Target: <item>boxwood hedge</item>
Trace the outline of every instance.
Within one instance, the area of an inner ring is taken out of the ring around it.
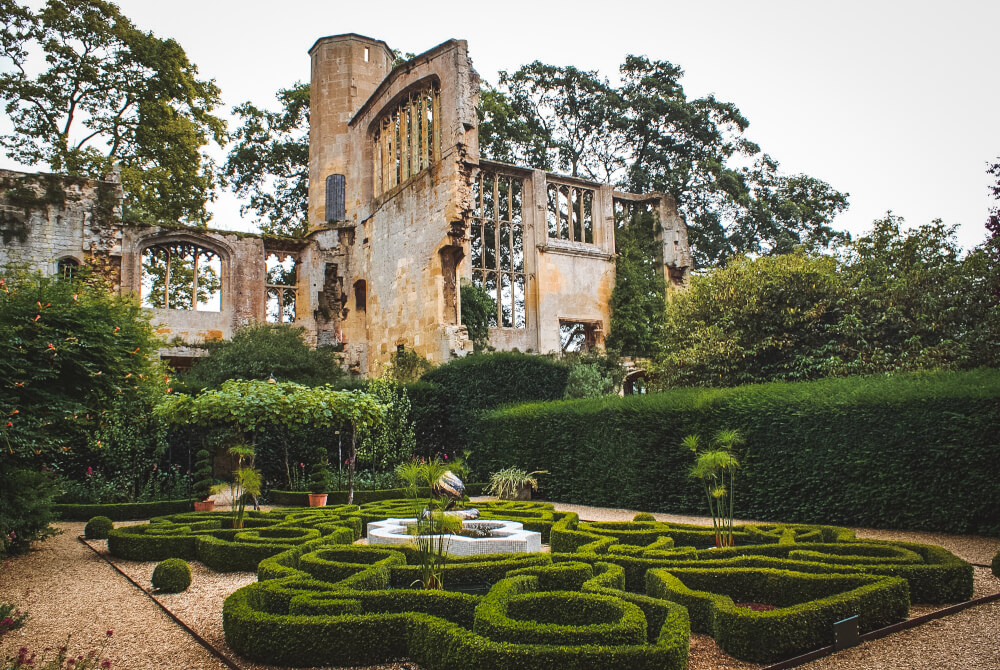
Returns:
[[[487,412],[470,427],[469,439],[476,468],[483,474],[513,465],[547,471],[546,498],[580,504],[681,513],[705,513],[703,491],[688,478],[693,455],[679,446],[682,437],[693,432],[708,438],[720,429],[739,429],[746,436],[749,455],[744,459],[736,501],[738,515],[751,518],[998,535],[1000,531],[1000,479],[994,475],[1000,458],[1000,370],[982,369],[965,372],[939,372],[844,378],[798,383],[778,383],[723,389],[685,388],[650,395],[533,403]]]
[[[247,513],[243,530],[231,528],[231,515],[219,512],[184,514],[153,518],[149,524],[121,527],[109,532],[108,547],[111,555],[131,560],[161,560],[172,557],[201,561],[216,571],[254,571],[262,560],[295,546],[318,539],[329,544],[349,544],[361,535],[361,523],[355,506],[291,509]]]
[[[87,520],[95,516],[105,516],[114,521],[149,519],[153,517],[188,512],[192,510],[194,501],[184,499],[137,503],[91,504],[78,504],[58,503],[53,506],[53,510],[61,519],[82,521]]]
[[[176,515],[112,535],[115,545],[133,553],[199,557],[229,569],[257,559],[258,582],[234,592],[224,603],[223,622],[228,645],[253,662],[290,666],[371,665],[407,658],[430,670],[469,668],[530,670],[534,668],[684,668],[691,631],[710,633],[724,650],[742,660],[770,662],[830,643],[833,620],[858,614],[864,631],[906,618],[910,602],[950,602],[968,599],[972,593],[972,567],[942,548],[903,542],[860,540],[847,528],[790,524],[742,526],[737,529],[744,543],[730,549],[700,549],[713,534],[710,528],[650,521],[594,524],[536,502],[501,507],[497,513],[544,514],[549,521],[553,553],[449,556],[444,569],[445,585],[487,584],[486,595],[410,588],[420,574],[415,548],[354,545],[364,514],[356,507],[302,509],[249,515],[246,530],[220,528],[222,517],[214,513]],[[395,512],[406,510],[407,500],[378,503]],[[754,612],[747,604],[763,603],[775,609]]]

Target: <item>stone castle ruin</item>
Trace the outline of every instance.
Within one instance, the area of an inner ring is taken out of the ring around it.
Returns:
[[[400,349],[414,350],[437,364],[473,350],[461,318],[460,285],[468,281],[483,287],[497,302],[489,343],[498,350],[553,352],[601,346],[609,324],[609,301],[615,280],[615,230],[640,209],[657,215],[663,256],[656,259],[670,287],[683,284],[692,265],[685,226],[670,195],[621,193],[606,184],[480,159],[477,114],[479,83],[464,40],[450,40],[393,68],[394,55],[384,42],[353,34],[321,38],[312,46],[309,172],[309,233],[302,239],[171,226],[136,226],[122,223],[122,190],[114,174],[105,181],[0,170],[0,266],[20,263],[50,274],[72,275],[84,263],[103,274],[116,291],[138,295],[167,344],[160,354],[182,368],[202,352],[196,347],[206,340],[229,338],[236,329],[251,322],[293,323],[304,328],[311,343],[341,347],[346,367],[358,374],[376,373]]]

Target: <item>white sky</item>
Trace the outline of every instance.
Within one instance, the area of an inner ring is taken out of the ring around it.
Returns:
[[[222,90],[226,112],[245,99],[270,107],[276,90],[309,78],[308,48],[320,36],[353,32],[384,40],[393,48],[419,53],[451,38],[467,39],[473,63],[482,77],[495,84],[498,69],[513,70],[533,60],[597,70],[613,79],[624,56],[630,52],[672,62],[685,68],[684,86],[689,98],[714,93],[719,99],[735,103],[751,123],[747,135],[780,162],[784,172],[810,174],[850,194],[851,208],[835,221],[835,227],[858,234],[890,208],[913,226],[937,218],[960,225],[960,242],[968,248],[984,240],[988,206],[986,164],[1000,155],[1000,86],[995,49],[1000,3],[995,0],[829,2],[781,1],[639,2],[625,0],[561,2],[507,0],[495,2],[378,1],[234,0],[120,0],[116,2],[138,27],[178,40],[204,77],[215,78]],[[249,222],[240,222],[236,198],[224,193],[213,206],[213,227],[249,229]]]

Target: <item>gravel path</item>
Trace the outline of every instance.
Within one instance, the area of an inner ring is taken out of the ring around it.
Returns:
[[[35,649],[60,645],[72,632],[71,650],[82,653],[101,644],[108,629],[116,631],[105,653],[117,668],[162,670],[213,669],[226,667],[76,537],[82,533],[84,523],[60,523],[63,534],[38,544],[32,553],[8,560],[0,572],[0,602],[14,602],[32,614],[27,626],[11,634],[0,649],[0,658],[25,644]],[[1000,670],[1000,602],[993,602],[820,660],[803,667],[825,670],[829,668]],[[253,573],[216,573],[192,561],[193,585],[186,593],[156,596],[168,609],[247,670],[271,670],[265,667],[242,662],[225,645],[221,629],[221,606],[226,595],[255,579]],[[858,536],[938,544],[975,563],[988,563],[1000,547],[1000,539],[914,532],[857,529]],[[734,659],[722,652],[708,635],[692,635],[689,670],[749,670],[764,667]],[[584,520],[629,520],[638,512],[555,503],[556,508],[579,513]],[[124,572],[148,589],[154,562],[115,561]],[[1000,582],[986,569],[976,568],[976,596],[1000,592]],[[712,521],[705,517],[656,514],[656,518],[667,522],[705,524]],[[413,663],[380,665],[377,670],[419,670]],[[917,605],[911,615],[922,614],[935,608]],[[93,542],[94,547],[106,554],[106,542]]]
[[[32,651],[61,646],[72,633],[69,650],[79,654],[101,646],[109,629],[115,631],[104,653],[114,668],[133,670],[216,670],[225,670],[226,666],[221,663],[143,595],[76,538],[83,532],[84,523],[63,522],[57,525],[64,533],[40,543],[28,554],[8,559],[0,573],[0,601],[15,604],[29,613],[30,618],[24,627],[7,635],[0,650],[0,658],[15,654],[19,646],[28,646]]]

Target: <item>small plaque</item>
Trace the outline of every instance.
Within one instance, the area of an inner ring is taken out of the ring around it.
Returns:
[[[855,615],[842,620],[838,621],[833,624],[834,634],[834,650],[840,650],[855,646],[860,644],[859,623],[859,617]]]

